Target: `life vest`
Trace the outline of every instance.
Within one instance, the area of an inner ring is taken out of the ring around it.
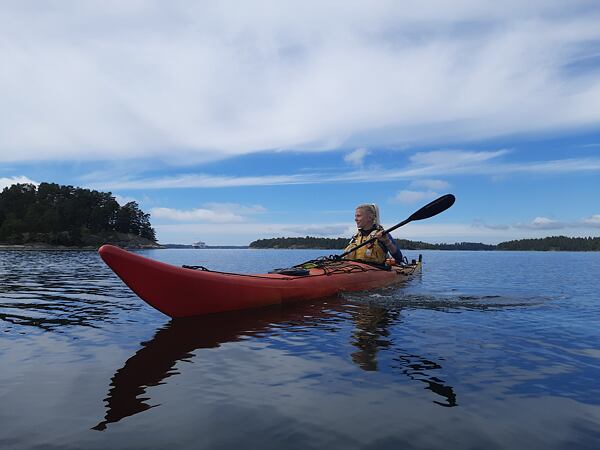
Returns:
[[[387,250],[379,240],[375,240],[375,241],[360,248],[346,256],[345,258],[359,260],[380,264],[384,264],[387,257]],[[374,238],[376,233],[383,229],[382,227],[376,227],[367,235],[363,235],[360,231],[355,235],[352,238],[345,250],[348,251],[368,240]]]

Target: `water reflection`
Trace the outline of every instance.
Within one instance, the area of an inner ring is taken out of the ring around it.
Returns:
[[[380,349],[385,349],[389,348],[391,344],[389,327],[398,320],[399,315],[399,311],[390,310],[373,304],[360,308],[353,314],[353,318],[356,328],[353,334],[353,338],[352,345],[358,349],[351,356],[353,361],[364,370],[369,371],[377,371],[377,354]]]
[[[429,360],[421,356],[412,354],[394,346],[389,328],[400,321],[400,309],[392,309],[376,304],[369,304],[360,308],[354,313],[353,318],[356,328],[353,334],[353,339],[352,343],[358,350],[351,355],[353,361],[366,371],[374,371],[378,370],[377,354],[380,350],[392,348],[393,353],[397,355],[394,359],[395,363],[393,367],[411,379],[420,381],[427,384],[427,389],[444,398],[445,402],[433,401],[438,405],[448,407],[457,406],[456,395],[452,387],[446,384],[439,377],[428,375],[432,371],[442,369],[440,364]]]
[[[390,350],[396,355],[392,369],[412,379],[426,383],[431,391],[444,398],[445,402],[433,401],[440,406],[457,406],[456,397],[453,388],[437,377],[428,375],[431,370],[439,371],[442,367],[437,363],[394,347],[390,338],[390,327],[399,323],[400,310],[391,310],[377,305],[361,304],[348,305],[343,299],[335,298],[314,303],[294,305],[283,308],[276,307],[233,313],[218,314],[202,317],[173,320],[157,332],[150,341],[142,343],[142,347],[112,377],[106,403],[106,414],[103,420],[92,429],[103,431],[107,425],[157,406],[149,403],[150,398],[146,392],[147,388],[164,384],[169,377],[179,374],[176,365],[179,361],[188,361],[194,356],[193,351],[199,349],[216,348],[225,343],[239,341],[248,337],[275,334],[279,330],[294,333],[311,331],[315,333],[324,332],[339,332],[350,318],[355,327],[350,344],[357,349],[350,357],[363,370],[378,371],[377,353],[384,348]]]
[[[118,370],[111,380],[109,393],[106,399],[107,412],[103,421],[92,429],[104,430],[109,423],[117,422],[123,418],[142,412],[157,405],[148,405],[149,397],[138,397],[146,392],[146,388],[163,384],[166,378],[179,373],[175,368],[177,362],[186,360],[194,356],[191,352],[198,349],[215,348],[225,343],[238,341],[246,337],[269,331],[275,326],[279,327],[286,323],[296,324],[312,317],[325,318],[333,316],[333,311],[324,308],[327,303],[303,304],[285,308],[275,307],[173,320],[157,332],[150,341],[142,343],[143,347]]]
[[[428,385],[426,388],[439,396],[445,398],[445,402],[433,401],[435,404],[446,407],[452,407],[457,406],[456,395],[452,386],[445,384],[444,380],[437,377],[428,375],[428,371],[442,369],[442,366],[437,363],[433,362],[418,355],[414,355],[407,353],[400,355],[396,358],[397,366],[401,371],[411,379],[420,381]]]

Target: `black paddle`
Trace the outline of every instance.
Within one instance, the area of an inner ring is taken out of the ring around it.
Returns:
[[[429,203],[414,213],[407,219],[384,231],[384,234],[390,233],[396,229],[413,221],[426,219],[434,216],[450,208],[455,203],[455,196],[451,194],[447,194]],[[375,241],[375,237],[368,240],[348,251],[336,257],[338,258],[342,258],[358,249]]]

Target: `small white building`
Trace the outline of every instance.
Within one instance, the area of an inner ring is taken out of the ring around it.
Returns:
[[[206,248],[206,243],[201,241],[197,241],[197,242],[192,243],[192,247],[195,248]]]

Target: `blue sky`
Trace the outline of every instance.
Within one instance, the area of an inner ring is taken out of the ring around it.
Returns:
[[[398,229],[395,236],[432,242],[473,241],[491,243],[512,239],[553,235],[600,236],[600,8],[595,1],[460,2],[279,2],[266,0],[253,2],[68,2],[4,2],[0,12],[0,188],[16,182],[54,182],[111,191],[121,203],[135,199],[151,216],[160,242],[244,245],[255,239],[278,236],[350,236],[354,230],[353,209],[359,202],[379,203],[384,225],[394,225],[434,198],[451,191],[458,198],[455,206],[440,216]]]

